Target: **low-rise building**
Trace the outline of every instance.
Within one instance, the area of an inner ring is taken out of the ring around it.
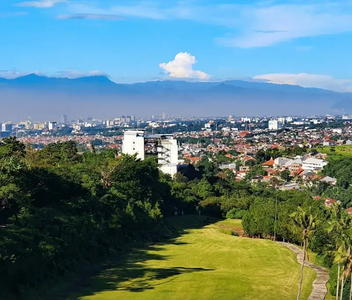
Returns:
[[[336,178],[328,177],[330,176],[326,176],[321,179],[319,180],[322,182],[324,182],[334,185],[336,184],[337,180]]]
[[[306,170],[315,171],[322,170],[328,163],[327,161],[319,159],[311,158],[309,158],[305,160],[304,159],[302,167],[306,172]]]

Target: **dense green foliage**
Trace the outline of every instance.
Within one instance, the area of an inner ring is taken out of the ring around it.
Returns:
[[[258,163],[263,163],[271,159],[275,159],[279,157],[293,157],[298,155],[302,155],[307,152],[307,148],[305,147],[293,146],[295,147],[287,147],[286,149],[282,150],[276,149],[278,148],[269,149],[265,151],[263,150],[259,150],[256,154],[255,158]]]
[[[350,175],[352,171],[352,159],[348,157],[341,157],[337,159],[331,156],[329,165],[324,167],[323,171],[323,175],[332,177],[337,179],[336,185],[329,185],[328,183],[322,182],[317,183],[312,189],[312,192],[318,195],[325,197],[329,197],[333,199],[341,201],[343,207],[347,208],[351,206],[352,194],[352,176]]]
[[[87,153],[82,156],[78,155],[75,144],[70,142],[50,145],[38,152],[26,151],[23,145],[12,139],[4,139],[0,146],[0,199],[1,203],[0,218],[2,225],[0,229],[0,271],[2,275],[0,286],[0,298],[7,299],[11,296],[21,297],[27,288],[36,288],[43,282],[64,274],[75,267],[124,248],[124,245],[137,239],[149,239],[153,229],[162,216],[161,207],[170,191],[169,187],[160,176],[156,163],[152,160],[139,161],[133,156],[126,156],[116,159],[115,154],[108,151],[100,154]]]

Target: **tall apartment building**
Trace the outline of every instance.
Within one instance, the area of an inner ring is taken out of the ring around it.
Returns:
[[[123,140],[122,151],[125,155],[126,154],[132,155],[137,154],[137,158],[143,160],[145,159],[145,136],[144,131],[125,131]]]
[[[65,114],[61,116],[60,121],[61,124],[67,124],[68,120],[67,115]]]
[[[1,131],[6,132],[12,133],[13,125],[9,123],[3,123],[1,127]]]
[[[57,129],[57,122],[49,122],[48,125],[48,129],[51,130]]]
[[[268,127],[269,130],[278,130],[282,128],[282,123],[280,121],[276,120],[269,120]]]
[[[169,134],[149,135],[145,134],[145,132],[141,130],[128,130],[124,132],[124,136],[122,150],[123,154],[131,154],[129,155],[137,154],[137,158],[144,160],[145,158],[145,145],[146,139],[154,141],[157,145],[157,150],[159,169],[163,172],[172,176],[177,173],[178,155],[178,147],[177,140],[172,137],[174,136]]]

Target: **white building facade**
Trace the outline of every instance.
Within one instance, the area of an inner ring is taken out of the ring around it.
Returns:
[[[276,120],[269,120],[268,127],[269,130],[278,130],[282,128],[282,123],[280,121]]]
[[[48,124],[48,128],[49,130],[53,130],[57,128],[57,122],[49,122]]]
[[[145,159],[145,144],[144,131],[126,131],[124,132],[124,136],[122,148],[122,153],[132,155],[137,154],[137,158],[143,160]]]
[[[178,157],[178,145],[177,140],[172,137],[174,136],[169,134],[161,135],[146,135],[144,131],[128,130],[124,132],[124,136],[122,149],[122,153],[132,155],[137,154],[137,158],[144,160],[145,158],[145,140],[154,141],[157,145],[157,152],[159,168],[161,171],[172,176],[173,176],[177,173]]]
[[[304,159],[302,167],[306,172],[306,170],[310,171],[314,171],[321,170],[328,164],[328,162],[324,160],[312,158],[309,158],[305,160]]]
[[[161,171],[172,176],[173,176],[177,173],[178,157],[178,147],[177,140],[173,138],[172,134],[171,136],[164,136],[160,139],[158,141],[158,162]]]

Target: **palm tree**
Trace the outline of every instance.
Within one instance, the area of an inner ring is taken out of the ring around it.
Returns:
[[[352,240],[349,236],[349,238],[344,240],[339,248],[335,253],[335,257],[334,262],[337,262],[339,267],[341,267],[340,272],[340,274],[338,274],[338,281],[340,278],[341,282],[340,291],[339,295],[340,299],[341,300],[343,299],[344,288],[344,285],[350,275],[351,277],[351,285],[349,297],[350,300],[352,299],[352,274],[351,270],[352,266]],[[338,300],[338,295],[336,297]]]
[[[350,250],[347,249],[345,244],[343,243],[335,253],[334,263],[338,263],[339,268],[338,281],[341,280],[340,292],[337,291],[336,299],[340,298],[340,300],[342,300],[343,299],[344,285],[348,275],[348,269],[349,259],[350,253],[349,255]],[[338,291],[339,287],[337,287]]]
[[[351,284],[349,296],[349,300],[352,300],[352,233],[350,229],[348,229],[346,234],[343,235],[344,239],[335,256],[335,261],[338,261],[343,267],[342,277],[341,280],[341,285],[340,300],[344,299],[343,298],[343,290],[344,284],[349,276],[350,276],[351,280]]]
[[[303,278],[303,274],[306,257],[307,244],[308,238],[312,234],[313,234],[316,228],[318,221],[319,223],[317,216],[313,214],[311,207],[303,208],[299,206],[296,212],[292,213],[290,216],[296,228],[300,231],[302,235],[303,247],[303,259],[301,268],[299,288],[297,296],[297,300],[301,299],[300,298],[302,288]]]
[[[352,243],[351,220],[346,213],[339,202],[332,206],[331,210],[331,215],[330,220],[328,223],[327,231],[333,235],[335,246],[336,251],[334,251],[334,263],[337,263],[338,267],[337,281],[336,292],[336,300],[340,299],[342,300],[344,283],[349,275],[352,275],[351,271],[352,265],[352,258],[351,251]],[[352,300],[352,276],[351,281],[350,300]],[[339,285],[341,280],[341,286]]]
[[[338,271],[337,278],[336,293],[336,300],[339,300],[339,288],[340,278],[341,266],[338,262]]]

